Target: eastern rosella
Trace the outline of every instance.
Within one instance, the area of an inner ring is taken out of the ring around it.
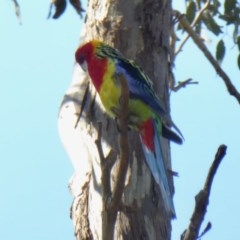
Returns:
[[[156,182],[159,186],[166,210],[171,216],[175,217],[175,211],[172,199],[168,178],[168,174],[163,157],[160,140],[160,136],[164,137],[180,144],[182,143],[182,136],[180,131],[172,121],[169,115],[164,108],[163,104],[154,92],[151,80],[149,78],[140,67],[135,64],[132,60],[127,59],[117,50],[109,46],[102,42],[96,40],[92,40],[78,48],[75,55],[77,61],[84,70],[88,70],[89,75],[99,95],[103,105],[110,116],[115,117],[115,111],[113,110],[118,108],[121,89],[118,77],[120,73],[126,80],[128,84],[129,94],[129,126],[137,130],[139,133],[145,156],[148,165]],[[168,126],[175,128],[179,135],[172,131]]]

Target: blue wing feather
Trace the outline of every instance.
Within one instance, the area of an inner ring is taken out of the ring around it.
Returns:
[[[124,61],[120,59],[116,64],[116,73],[119,74],[123,74],[127,80],[128,81],[130,94],[134,97],[140,99],[153,109],[156,112],[161,116],[165,115],[166,111],[162,105],[160,101],[156,95],[153,90],[152,83],[148,77],[143,72],[138,66],[132,64],[134,64],[135,63],[128,61]]]

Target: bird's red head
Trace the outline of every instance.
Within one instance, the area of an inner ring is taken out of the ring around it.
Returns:
[[[101,45],[101,42],[97,40],[93,40],[91,41],[86,43],[78,48],[75,54],[75,58],[76,60],[84,70],[88,70],[86,68],[86,64],[88,64],[91,59],[94,55],[96,51],[96,48]]]
[[[87,71],[88,69],[88,72],[97,91],[99,91],[100,88],[103,80],[103,76],[106,70],[106,64],[107,60],[103,58],[98,58],[97,53],[102,46],[103,45],[105,45],[100,41],[96,40],[92,40],[92,41],[86,43],[78,48],[75,54],[75,58],[76,60],[83,70]]]

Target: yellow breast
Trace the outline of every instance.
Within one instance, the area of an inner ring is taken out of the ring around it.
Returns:
[[[107,113],[112,117],[116,115],[112,112],[112,108],[119,109],[119,100],[121,92],[121,87],[117,77],[115,74],[115,66],[113,62],[109,61],[108,60],[108,65],[106,73],[104,75],[103,79],[104,79],[100,89],[99,93],[102,103],[105,108]],[[142,122],[147,120],[152,114],[152,112],[149,106],[139,99],[129,99],[129,110],[130,114],[129,119],[129,124],[133,126],[137,126],[141,125]]]
[[[115,76],[114,77],[115,71],[115,67],[113,62],[109,61],[108,60],[108,65],[107,70],[103,77],[103,79],[104,79],[99,92],[100,97],[103,105],[108,113],[109,114],[113,117],[112,108],[118,108],[119,104],[120,91],[120,87]]]

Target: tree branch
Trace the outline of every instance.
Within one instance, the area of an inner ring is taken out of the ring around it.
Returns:
[[[210,193],[213,180],[213,179],[220,164],[222,160],[226,153],[227,146],[225,145],[220,145],[217,152],[215,156],[215,158],[209,170],[204,187],[203,188],[196,196],[195,199],[196,203],[195,204],[195,208],[188,228],[183,235],[184,235],[182,239],[185,240],[196,240],[199,236],[199,231],[202,223],[207,210],[207,205],[208,207]]]
[[[97,138],[95,142],[97,146],[98,151],[100,160],[102,175],[101,177],[102,187],[103,211],[102,218],[103,216],[102,225],[102,239],[111,240],[113,239],[114,233],[115,224],[116,220],[117,212],[109,211],[108,207],[108,204],[112,197],[111,186],[111,171],[116,159],[116,155],[115,155],[113,150],[111,150],[108,156],[104,158],[101,141],[102,137],[102,125],[100,121],[99,123],[98,134]]]
[[[188,33],[191,37],[195,43],[200,49],[203,52],[205,56],[212,65],[218,74],[223,80],[225,84],[230,95],[234,96],[240,105],[240,94],[232,83],[229,77],[228,76],[221,67],[218,62],[217,62],[203,42],[195,32],[190,25],[184,14],[182,14],[178,13],[178,16],[179,22],[181,25]]]
[[[115,187],[113,191],[113,196],[111,206],[111,208],[116,209],[118,208],[121,201],[122,196],[124,188],[126,175],[128,166],[129,156],[128,135],[128,121],[129,113],[128,109],[129,95],[128,85],[126,80],[123,75],[118,75],[118,80],[120,81],[121,89],[121,95],[119,101],[120,105],[119,110],[119,114],[118,118],[119,122],[119,128],[120,132],[119,136],[120,158],[120,162],[117,175],[117,179]]]
[[[121,89],[121,95],[119,101],[119,109],[113,109],[117,116],[119,121],[119,140],[120,156],[120,160],[116,176],[116,183],[112,191],[111,188],[111,170],[114,163],[111,151],[108,157],[106,159],[104,156],[101,143],[102,131],[102,127],[100,122],[99,125],[97,140],[95,142],[97,146],[98,151],[101,165],[102,175],[102,187],[103,191],[102,195],[104,208],[103,217],[102,237],[106,240],[112,240],[114,235],[114,231],[117,214],[120,205],[125,184],[125,180],[127,171],[129,158],[128,135],[128,119],[129,113],[128,109],[129,93],[127,82],[125,78],[121,75],[118,75],[117,77],[120,83]]]
[[[171,30],[171,44],[170,42],[171,49],[170,60],[172,64],[177,55],[181,52],[183,47],[188,40],[190,36],[188,33],[187,35],[183,41],[181,43],[176,51],[175,50],[176,43],[178,39],[178,38],[173,28]],[[173,74],[172,76],[172,82],[170,82],[170,86],[171,90],[175,91],[175,92],[179,90],[183,87],[185,87],[190,84],[195,84],[198,82],[193,82],[190,79],[179,83],[176,87],[175,84],[175,80]],[[208,0],[200,10],[193,21],[191,25],[191,28],[195,28],[193,27],[197,24],[205,10],[207,10],[210,4],[210,0]],[[176,16],[177,20],[179,16],[179,12],[175,10],[174,9],[173,14]]]
[[[207,10],[210,5],[210,0],[208,0],[201,9],[198,13],[191,25],[192,30],[193,28],[196,24],[197,24],[205,10]],[[175,55],[175,57],[181,52],[183,47],[189,38],[190,36],[190,34],[188,34],[184,40],[182,42],[178,48],[174,55]],[[175,15],[178,15],[178,12],[176,11],[177,14]]]
[[[198,84],[198,82],[194,81],[193,82],[193,78],[192,80],[191,78],[183,81],[179,81],[178,83],[179,84],[172,87],[171,86],[171,91],[172,89],[175,93],[176,92],[182,88],[184,88],[191,84]]]
[[[205,190],[208,194],[209,196],[211,188],[213,180],[213,179],[220,164],[222,160],[226,154],[227,145],[220,145],[216,154],[215,157],[214,161],[209,171],[204,187],[204,192]]]

